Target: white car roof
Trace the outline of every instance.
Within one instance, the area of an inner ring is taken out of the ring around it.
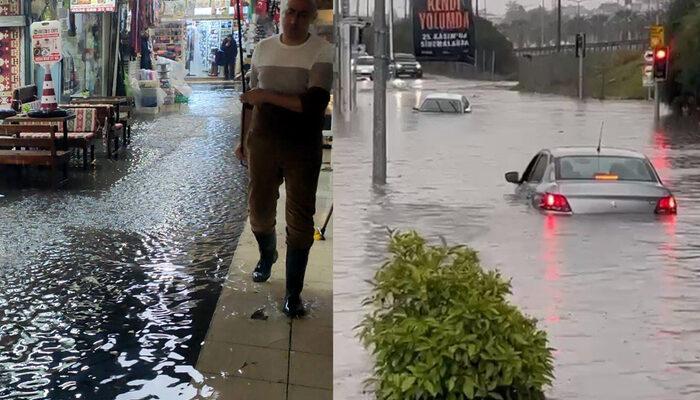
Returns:
[[[431,93],[426,96],[424,100],[433,99],[442,99],[453,100],[457,100],[461,101],[462,100],[464,96],[462,95],[446,93]]]

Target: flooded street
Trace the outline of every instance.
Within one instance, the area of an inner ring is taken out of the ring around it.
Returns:
[[[435,242],[440,234],[450,242],[470,245],[480,252],[484,266],[496,268],[513,281],[512,301],[537,320],[549,335],[551,347],[555,348],[555,383],[546,395],[552,399],[700,399],[700,245],[696,244],[700,228],[700,132],[696,125],[667,122],[665,129],[654,130],[652,104],[643,102],[579,101],[562,97],[519,93],[502,84],[479,83],[431,77],[421,82],[400,83],[388,91],[388,184],[380,190],[371,189],[372,94],[370,82],[358,83],[358,113],[335,133],[335,181],[334,314],[334,387],[336,399],[371,399],[371,395],[362,392],[362,380],[370,375],[372,362],[351,331],[364,315],[360,303],[369,291],[367,283],[386,256],[387,228],[415,229]],[[514,199],[514,186],[505,182],[505,171],[522,171],[539,149],[564,145],[597,145],[600,126],[605,121],[603,145],[644,151],[679,201],[678,217],[546,217]],[[417,99],[435,90],[468,95],[474,113],[465,115],[434,115],[413,113]]]
[[[136,119],[131,147],[115,162],[99,156],[97,168],[89,172],[71,167],[69,183],[59,191],[30,185],[18,190],[10,179],[0,180],[0,237],[0,399],[99,399],[192,398],[202,377],[194,367],[246,217],[245,192],[248,178],[233,156],[233,146],[238,135],[239,95],[229,88],[195,87],[188,112]]]

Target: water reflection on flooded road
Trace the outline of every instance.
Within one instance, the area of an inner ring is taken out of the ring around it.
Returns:
[[[193,93],[189,112],[139,119],[133,128],[134,136],[132,147],[119,162],[100,158],[94,172],[73,171],[68,185],[60,190],[32,187],[17,189],[13,182],[3,182],[0,204],[0,399],[72,399],[191,398],[202,388],[203,377],[194,367],[246,216],[245,186],[248,182],[243,169],[235,162],[232,151],[238,125],[237,94],[232,90],[203,87]]]
[[[359,300],[368,294],[367,282],[386,256],[387,227],[418,230],[435,241],[440,234],[452,243],[464,243],[479,249],[484,265],[497,268],[513,280],[513,301],[534,317],[549,333],[552,347],[556,348],[555,385],[547,394],[552,399],[700,399],[700,248],[695,239],[700,232],[700,132],[695,124],[668,123],[665,129],[653,130],[651,104],[640,102],[580,102],[562,97],[517,93],[500,84],[467,82],[442,78],[395,85],[388,93],[388,184],[380,190],[371,189],[371,83],[359,83],[358,113],[335,133],[334,154],[336,217],[334,260],[335,288],[335,397],[345,399],[370,398],[359,382],[370,374],[371,361],[351,332],[363,315]],[[569,218],[544,217],[514,199],[512,186],[504,181],[505,171],[523,170],[534,154],[542,148],[566,145],[596,145],[602,121],[606,122],[603,146],[632,148],[646,153],[680,202],[678,217],[577,216]],[[472,115],[431,115],[412,112],[419,98],[434,90],[465,94],[472,103]]]

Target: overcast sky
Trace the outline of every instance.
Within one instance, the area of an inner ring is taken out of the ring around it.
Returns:
[[[479,10],[483,10],[485,5],[487,13],[497,14],[501,15],[505,13],[505,4],[510,0],[479,0]],[[358,5],[360,15],[367,15],[367,6],[369,1],[370,13],[373,11],[374,0],[353,0],[348,0],[353,14],[356,12]],[[410,0],[393,0],[396,14],[397,17],[403,17],[406,3],[410,5]],[[615,2],[618,0],[582,0],[581,6],[589,9],[596,8],[602,3],[611,1]],[[516,0],[527,9],[534,8],[542,4],[542,0]],[[553,6],[552,0],[544,0],[544,7],[551,10]],[[573,0],[562,0],[562,6],[578,4]],[[385,0],[388,8],[391,0]],[[657,0],[652,0],[655,4]]]

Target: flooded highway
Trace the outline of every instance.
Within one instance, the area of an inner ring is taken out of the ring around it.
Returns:
[[[358,112],[334,133],[335,195],[334,300],[334,391],[336,399],[370,399],[361,382],[371,375],[371,361],[351,330],[362,318],[361,300],[370,293],[367,282],[386,258],[387,228],[415,229],[436,243],[442,234],[450,244],[468,244],[479,251],[485,267],[496,268],[512,280],[513,302],[539,321],[555,351],[555,383],[546,393],[549,399],[700,399],[700,245],[696,242],[700,229],[700,130],[695,122],[666,120],[664,129],[654,129],[651,102],[581,101],[555,96],[520,93],[501,83],[481,83],[430,77],[423,81],[397,81],[388,90],[388,184],[380,189],[371,188],[372,156],[372,82],[358,82]],[[539,149],[565,145],[597,145],[601,122],[605,122],[603,146],[622,147],[645,152],[680,203],[678,217],[585,216],[545,217],[513,197],[515,187],[504,180],[505,171],[522,171]],[[438,90],[466,95],[472,104],[473,114],[457,115],[422,114],[411,111],[421,97]]]
[[[233,145],[238,137],[239,94],[229,88],[196,87],[187,113],[138,118],[134,125],[132,145],[117,162],[100,156],[96,168],[88,173],[71,167],[69,184],[58,190],[29,184],[19,188],[5,173],[0,183],[0,260],[0,399],[99,399],[192,398],[201,388],[202,376],[194,367],[247,214],[245,196],[248,177],[233,156]]]

